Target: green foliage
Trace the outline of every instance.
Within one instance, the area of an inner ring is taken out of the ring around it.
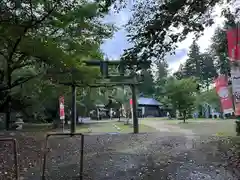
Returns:
[[[141,74],[139,75],[143,77],[142,82],[138,87],[139,94],[140,93],[141,93],[145,96],[152,97],[154,94],[155,90],[155,86],[153,76],[151,70],[142,70]]]
[[[224,0],[194,0],[196,1],[188,0],[175,0],[157,1],[147,0],[145,1],[137,1],[133,9],[133,15],[127,25],[128,34],[129,40],[134,46],[126,51],[123,57],[126,61],[134,62],[139,61],[145,61],[154,59],[158,60],[163,58],[166,54],[176,48],[176,43],[185,39],[187,35],[191,32],[195,32],[196,36],[200,36],[205,27],[213,24],[213,18],[211,15],[214,6],[218,3],[222,3]]]
[[[232,13],[229,8],[224,11],[224,15],[226,19],[224,23],[224,24],[223,28],[220,28],[220,27],[216,29],[214,34],[212,38],[212,43],[209,50],[216,61],[216,67],[221,74],[229,75],[230,69],[230,67],[228,55],[227,39],[226,32],[229,28],[233,28],[236,27],[237,23],[237,14]]]
[[[221,112],[221,108],[219,107],[221,107],[220,100],[217,94],[215,89],[210,89],[210,90],[202,92],[201,93],[197,95],[196,102],[196,106],[199,106],[205,103],[209,104],[210,105],[214,108],[219,112]]]
[[[175,79],[169,80],[166,86],[166,93],[168,98],[174,109],[178,110],[183,117],[185,122],[186,117],[191,113],[194,107],[195,101],[196,100],[197,84],[196,80],[193,78],[183,78],[185,79],[177,80]]]
[[[83,60],[94,59],[103,59],[103,55],[100,49],[100,45],[105,38],[111,37],[115,27],[112,25],[103,23],[102,18],[108,11],[113,2],[107,3],[104,1],[69,1],[57,0],[43,1],[41,0],[17,1],[4,0],[0,2],[0,65],[0,93],[1,97],[0,111],[5,111],[10,108],[10,110],[20,111],[30,116],[46,115],[46,111],[52,111],[56,117],[58,109],[58,97],[63,94],[66,99],[66,105],[70,104],[71,97],[69,94],[71,91],[69,87],[62,86],[58,83],[68,83],[74,81],[80,83],[89,83],[95,80],[100,72],[94,68],[89,68],[84,65]],[[11,107],[8,103],[12,100]]]
[[[208,88],[217,74],[215,65],[214,64],[214,59],[212,55],[207,53],[200,53],[199,47],[196,42],[195,40],[191,46],[190,45],[190,50],[188,56],[189,57],[184,64],[183,64],[181,69],[179,69],[179,71],[175,73],[175,75],[178,79],[190,77],[194,77],[198,79],[200,84],[202,85],[200,86],[204,88],[206,87]]]
[[[172,106],[169,103],[168,99],[166,95],[166,87],[165,87],[168,80],[169,80],[168,75],[168,64],[164,61],[157,61],[156,64],[156,74],[155,89],[155,93],[154,95],[156,99],[164,105],[164,106],[168,107]]]

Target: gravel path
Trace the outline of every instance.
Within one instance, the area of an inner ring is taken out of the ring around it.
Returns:
[[[239,171],[240,167],[239,158],[237,152],[240,148],[239,143],[239,139],[220,138],[204,136],[200,137],[188,132],[175,129],[161,125],[165,129],[171,129],[171,132],[165,131],[155,133],[134,135],[132,134],[110,135],[93,135],[85,137],[84,164],[84,180],[157,180],[161,179],[168,180],[196,180],[200,179],[211,180],[239,180],[240,176]],[[79,179],[80,138],[67,138],[59,137],[50,139],[50,150],[47,165],[47,180],[70,180]],[[21,165],[20,169],[21,173],[21,180],[40,180],[41,158],[41,148],[44,141],[43,137],[24,133],[18,133],[11,136],[16,137],[19,141],[20,154],[19,156]],[[11,179],[11,166],[9,159],[9,153],[8,146],[0,146],[0,160],[1,158],[7,163],[0,167],[1,172],[0,176],[0,180]],[[7,168],[10,169],[6,175],[5,173]]]
[[[222,155],[226,151],[219,146],[229,146],[230,144],[223,141],[219,144],[219,140],[215,140],[204,137],[201,138],[197,137],[192,139],[191,141],[183,136],[171,136],[165,133],[156,133],[154,134],[128,135],[122,135],[118,136],[114,135],[96,136],[90,136],[86,137],[86,145],[84,161],[84,180],[143,180],[157,180],[161,179],[188,180],[196,180],[200,179],[213,180],[239,180],[240,176],[230,168],[229,162],[227,156]],[[79,152],[76,146],[76,140],[71,140],[72,142],[67,145],[72,150],[59,154],[60,151],[56,149],[51,152],[48,163],[48,179],[78,179],[79,175],[78,173],[80,168],[78,164],[79,160]],[[26,179],[32,180],[39,179],[39,170],[33,169],[28,171]],[[200,139],[204,139],[204,141],[200,141]],[[191,143],[191,149],[189,146]]]

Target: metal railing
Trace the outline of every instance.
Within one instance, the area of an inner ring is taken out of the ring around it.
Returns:
[[[18,151],[17,140],[13,138],[0,138],[0,142],[12,142],[13,146],[13,151],[14,161],[15,177],[16,180],[19,180],[19,167],[18,156],[19,152]]]
[[[50,133],[46,135],[45,143],[44,148],[43,160],[42,167],[42,180],[46,180],[46,167],[47,155],[49,151],[48,149],[49,149],[48,145],[48,141],[51,136],[68,136],[66,137],[70,136],[71,137],[76,136],[80,136],[81,138],[80,156],[80,170],[79,175],[80,173],[79,180],[83,180],[83,163],[84,147],[84,135],[81,133]]]

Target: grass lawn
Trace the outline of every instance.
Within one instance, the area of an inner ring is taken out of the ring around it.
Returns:
[[[123,133],[129,133],[133,132],[133,128],[132,125],[125,125],[124,122],[118,122],[114,123],[114,124],[121,129],[120,132]],[[143,133],[150,132],[157,132],[157,130],[151,127],[141,124],[139,124],[139,132],[145,132]]]
[[[43,123],[39,124],[35,123],[24,123],[23,125],[23,129],[19,131],[28,132],[47,132],[52,130],[52,124],[50,123]]]
[[[78,131],[76,132],[83,133],[106,133],[117,132],[117,131],[114,127],[112,123],[111,123],[105,122],[107,123],[96,123],[86,124],[78,125],[76,129]]]
[[[77,126],[77,132],[86,133],[116,133],[114,132],[123,133],[131,133],[133,132],[133,128],[132,125],[125,125],[124,122],[107,122],[105,123],[97,123],[85,124]],[[150,127],[145,125],[139,124],[139,131],[142,132],[156,132],[156,129]]]
[[[182,120],[178,120],[174,119],[169,120],[166,118],[146,118],[139,120],[146,123],[144,124],[147,124],[147,121],[154,122],[152,121],[157,122],[157,121],[163,123],[167,125],[184,129],[192,130],[193,133],[200,135],[208,135],[227,136],[234,136],[236,135],[235,128],[235,120],[233,119],[224,119],[226,120],[220,119],[208,119],[204,118],[194,119],[187,119],[185,124]]]
[[[180,128],[185,129],[191,129],[193,132],[194,133],[202,135],[208,135],[227,136],[234,136],[236,135],[235,128],[235,121],[233,120],[213,120],[205,119],[197,120],[189,119],[191,120],[187,120],[186,123],[182,123],[182,121],[176,120],[171,120],[167,121],[167,124],[180,127]]]
[[[182,120],[167,120],[167,118],[140,118],[139,121],[139,132],[154,132],[158,131],[154,128],[141,124],[141,122],[154,121],[159,121],[164,122],[164,124],[179,128],[184,129],[192,130],[193,133],[201,135],[207,135],[228,136],[236,136],[235,129],[235,120],[225,120],[219,119],[215,120],[209,119],[189,119],[185,121],[188,122],[184,124]],[[133,129],[132,125],[124,125],[124,121],[118,122],[114,121],[112,122],[105,122],[93,123],[89,124],[77,125],[77,132],[88,134],[89,133],[117,133],[115,132],[122,133],[132,133]],[[38,132],[45,133],[53,131],[51,124],[33,124],[25,123],[23,128],[22,132],[33,132],[37,133]]]

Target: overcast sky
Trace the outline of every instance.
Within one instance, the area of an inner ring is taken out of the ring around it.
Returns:
[[[113,38],[107,40],[102,44],[101,48],[108,58],[112,59],[119,59],[119,58],[123,52],[123,50],[128,48],[131,46],[130,45],[127,41],[126,33],[127,35],[127,33],[124,28],[124,24],[126,24],[128,20],[131,15],[130,11],[131,5],[127,5],[129,6],[123,10],[119,13],[118,14],[112,13],[111,13],[107,16],[105,20],[110,23],[114,23],[119,27],[119,31],[115,32]],[[167,56],[166,59],[169,65],[169,69],[172,71],[176,71],[181,63],[185,62],[189,50],[189,46],[190,46],[193,40],[193,35],[189,34],[187,38],[182,42],[178,44],[178,48],[176,50],[175,55]],[[223,24],[223,20],[224,19],[220,18],[220,14],[221,8],[217,7],[215,11],[216,15],[217,15],[215,19],[216,24],[209,28],[205,29],[204,34],[199,40],[198,43],[200,47],[201,52],[208,48],[211,42],[211,38],[216,28],[217,27]]]

